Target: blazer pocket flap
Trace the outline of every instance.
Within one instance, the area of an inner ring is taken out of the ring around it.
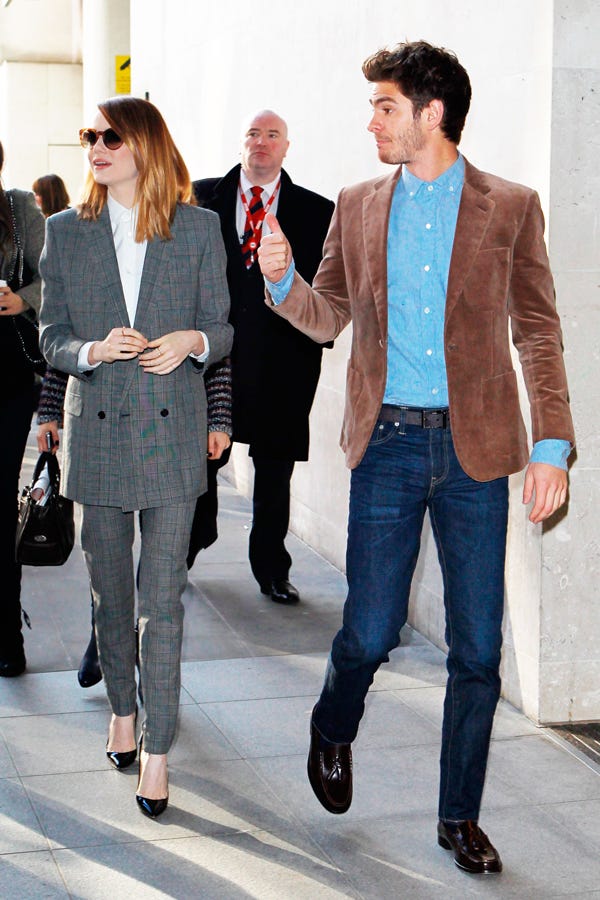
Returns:
[[[64,402],[64,412],[76,416],[81,416],[83,411],[83,400],[80,394],[67,391]]]

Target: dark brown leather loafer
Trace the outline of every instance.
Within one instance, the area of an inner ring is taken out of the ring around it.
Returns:
[[[455,864],[465,871],[475,874],[485,874],[498,873],[502,871],[502,863],[498,853],[482,830],[474,820],[466,820],[458,822],[444,822],[440,820],[437,827],[438,835],[438,843],[441,847],[453,851]]]
[[[352,759],[351,744],[333,744],[322,741],[320,734],[311,720],[311,739],[307,767],[308,775],[311,786],[318,800],[330,812],[336,814],[345,813],[351,805],[353,788],[352,783]]]

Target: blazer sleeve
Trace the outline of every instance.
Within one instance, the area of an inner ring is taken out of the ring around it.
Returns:
[[[278,305],[274,304],[270,295],[267,291],[267,302],[275,312],[287,319],[291,324],[319,343],[324,343],[335,339],[351,320],[351,306],[344,262],[343,233],[344,207],[344,189],[339,195],[323,250],[323,258],[314,279],[312,288],[296,271],[290,290],[284,301]]]
[[[208,210],[202,210],[207,226],[207,238],[199,268],[199,301],[196,323],[197,329],[205,333],[209,343],[209,356],[206,362],[207,366],[224,358],[230,351],[233,338],[233,328],[228,322],[230,300],[226,277],[226,257],[218,215]]]
[[[40,271],[43,279],[42,298],[40,313],[40,348],[49,365],[62,372],[84,380],[92,378],[95,370],[85,373],[78,372],[78,354],[85,341],[74,334],[69,313],[66,290],[62,272],[66,264],[65,255],[65,247],[68,235],[63,233],[68,226],[62,225],[63,213],[58,217],[50,217],[46,223],[46,240],[40,261]]]
[[[531,410],[532,436],[534,444],[543,439],[564,439],[574,445],[575,440],[569,404],[567,381],[563,357],[562,336],[560,321],[556,308],[553,280],[544,239],[544,220],[538,196],[533,190],[529,198],[514,247],[510,292],[510,312],[513,341],[518,350]]]

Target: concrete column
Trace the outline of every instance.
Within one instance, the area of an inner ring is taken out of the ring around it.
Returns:
[[[97,102],[115,95],[115,56],[130,54],[130,0],[83,0],[82,9],[83,100],[84,116],[89,117],[95,113]]]
[[[600,506],[600,385],[599,381],[600,339],[600,173],[597,165],[600,151],[600,61],[597,38],[600,31],[600,5],[594,0],[554,0],[554,36],[550,198],[550,252],[564,332],[565,351],[577,440],[577,459],[571,471],[569,515],[542,537],[540,626],[539,719],[543,722],[600,720],[600,531],[598,513]]]

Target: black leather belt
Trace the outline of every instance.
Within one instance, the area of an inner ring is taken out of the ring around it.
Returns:
[[[384,421],[393,422],[399,425],[402,421],[406,424],[418,426],[427,429],[433,429],[448,428],[450,425],[450,416],[448,408],[437,409],[425,408],[421,409],[417,408],[406,407],[387,405],[383,405],[380,414],[379,418]]]

